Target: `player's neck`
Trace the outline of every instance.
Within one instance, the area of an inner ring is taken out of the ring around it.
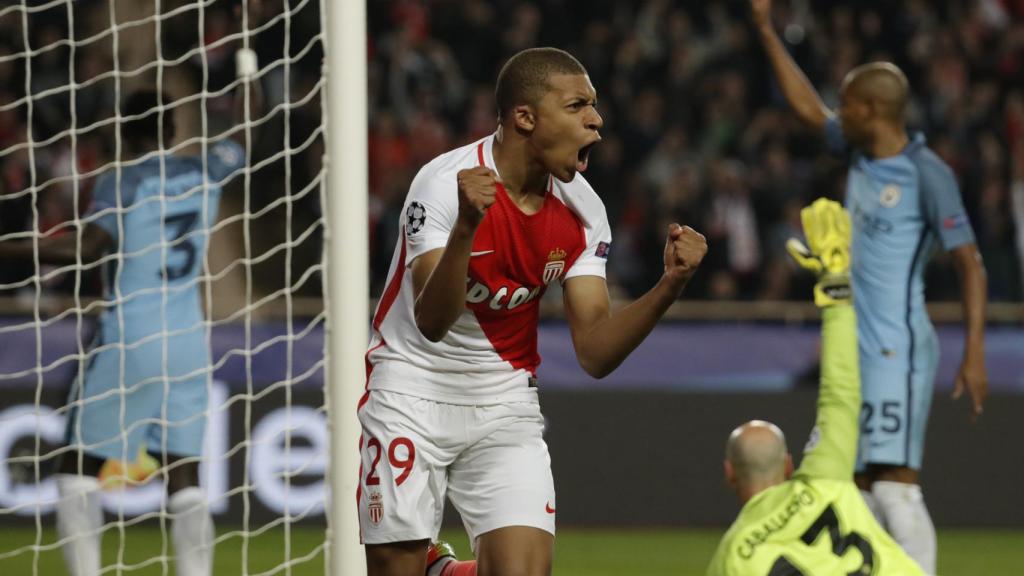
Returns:
[[[518,204],[534,204],[538,199],[542,200],[548,188],[550,174],[541,163],[530,157],[527,143],[524,139],[508,135],[500,125],[494,137],[493,154],[495,166],[502,180],[503,185],[509,197]]]
[[[909,142],[909,137],[904,129],[887,128],[881,130],[875,137],[867,150],[868,154],[873,158],[878,159],[891,157],[900,155]]]
[[[781,479],[772,480],[748,481],[736,487],[736,493],[740,500],[744,504],[762,492],[779,484],[784,480]]]

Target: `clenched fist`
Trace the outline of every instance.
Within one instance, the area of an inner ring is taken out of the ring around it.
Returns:
[[[457,173],[459,201],[459,221],[473,230],[479,225],[488,209],[496,200],[496,183],[500,182],[499,176],[490,168],[483,166],[480,166],[462,170]]]
[[[690,227],[674,223],[669,225],[664,254],[665,276],[681,289],[694,273],[699,266],[708,249],[706,238],[701,234]]]

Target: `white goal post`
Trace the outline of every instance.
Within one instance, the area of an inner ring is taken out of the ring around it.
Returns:
[[[359,460],[356,439],[361,431],[355,415],[361,390],[358,384],[365,379],[363,360],[368,339],[368,268],[368,204],[366,7],[362,0],[342,1],[322,0],[327,4],[325,38],[327,49],[328,103],[328,249],[329,295],[328,316],[328,393],[332,427],[331,465],[333,497],[328,554],[332,576],[358,576],[366,573],[364,556],[360,545],[355,494],[358,480]]]
[[[64,474],[61,458],[85,462],[81,454],[96,456],[105,440],[81,440],[85,408],[115,397],[119,457],[103,455],[96,496],[103,519],[94,532],[103,538],[100,574],[175,574],[178,513],[164,490],[177,465],[159,466],[159,455],[172,456],[167,433],[152,432],[133,450],[136,430],[165,430],[203,421],[202,448],[183,461],[198,465],[200,484],[214,522],[215,573],[257,575],[322,573],[332,576],[366,574],[355,499],[359,471],[357,406],[365,385],[364,359],[370,322],[368,215],[367,88],[367,13],[365,0],[13,0],[0,3],[0,532],[0,574],[63,574],[63,554],[79,537],[56,530],[55,512],[63,499],[54,476]],[[181,424],[169,415],[169,399],[182,381],[205,385],[203,397]],[[186,374],[176,371],[176,344],[183,334],[195,334],[210,357]],[[127,416],[141,391],[154,389],[165,399],[156,413],[133,420]],[[171,303],[179,293],[198,293],[199,314],[183,328]],[[127,135],[145,119],[153,120],[152,149],[145,151]],[[142,287],[125,270],[153,254],[157,265]],[[105,228],[110,243],[94,258],[87,246],[87,229]],[[138,307],[130,320],[124,311],[141,300],[150,301],[149,332],[140,337]],[[139,90],[153,90],[156,104],[131,113],[126,102]],[[103,354],[118,356],[106,377],[85,377]],[[159,354],[147,371],[129,369],[153,341]],[[193,166],[188,178],[171,178],[184,162]],[[63,252],[50,250],[62,240],[71,243]],[[191,197],[202,207],[181,211]]]

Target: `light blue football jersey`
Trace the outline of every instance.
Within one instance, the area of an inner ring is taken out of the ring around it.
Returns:
[[[915,335],[920,344],[933,329],[925,307],[924,272],[928,261],[939,245],[947,251],[975,241],[954,174],[948,166],[926,146],[924,135],[916,134],[898,156],[874,159],[858,151],[849,149],[843,137],[838,119],[831,119],[826,125],[826,139],[833,152],[851,154],[845,203],[853,224],[851,251],[851,271],[862,363],[874,359],[907,359],[908,363],[921,351],[914,350]]]
[[[114,239],[110,252],[120,255],[104,265],[106,298],[113,303],[101,316],[102,343],[132,343],[161,332],[199,330],[203,322],[200,297],[200,279],[211,228],[216,221],[223,183],[245,163],[244,149],[235,142],[225,139],[207,148],[205,178],[202,156],[154,155],[137,164],[126,166],[121,170],[120,183],[114,169],[104,173],[96,183],[92,204],[85,217],[104,229]]]

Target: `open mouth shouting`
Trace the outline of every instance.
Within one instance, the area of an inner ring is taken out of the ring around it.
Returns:
[[[597,141],[593,141],[580,148],[577,155],[576,170],[581,173],[587,169],[590,153]]]

